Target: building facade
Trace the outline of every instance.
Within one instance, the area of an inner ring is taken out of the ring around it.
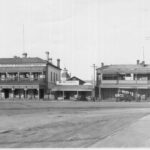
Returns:
[[[40,58],[36,57],[27,57],[27,53],[24,53],[22,57],[6,58],[0,58],[0,99],[43,99],[49,95],[50,94],[51,86],[52,86],[56,85],[56,81],[60,81],[60,73],[61,69],[60,68],[60,61],[58,58],[57,62],[57,66],[56,66],[50,61],[49,57],[49,53],[47,51],[47,60],[44,60]]]
[[[115,98],[115,96],[117,93],[124,92],[130,93],[131,95],[135,97],[137,95],[141,96],[145,96],[145,99],[149,99],[150,97],[150,65],[146,64],[145,63],[144,61],[140,63],[140,62],[138,59],[136,64],[128,65],[105,65],[102,63],[101,67],[97,69],[97,75],[96,94],[100,99],[104,99]]]
[[[65,67],[64,69],[61,76],[61,81],[59,82],[58,80],[57,85],[58,86],[55,86],[52,90],[54,93],[55,91],[55,98],[58,99],[62,99],[75,100],[80,97],[81,100],[88,100],[88,98],[92,96],[93,87],[92,84],[88,83],[82,80],[77,77],[73,76],[72,78],[70,74],[69,76],[67,69]]]

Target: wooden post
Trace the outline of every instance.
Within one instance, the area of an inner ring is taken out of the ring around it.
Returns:
[[[24,98],[27,99],[27,88],[25,88],[24,91],[25,93]]]
[[[79,91],[77,91],[77,98],[79,95]]]
[[[30,82],[31,80],[31,71],[30,73]]]
[[[102,98],[101,93],[101,87],[99,83],[99,100],[103,99]]]
[[[19,82],[20,75],[19,71],[18,74],[18,80]]]
[[[0,86],[0,99],[2,99],[2,94],[1,91],[2,93],[2,88]]]
[[[38,94],[38,98],[40,101],[40,89],[37,89]]]
[[[12,97],[14,101],[14,91],[16,89],[12,88],[12,95],[13,97]]]
[[[8,78],[8,73],[6,71],[6,78],[5,78],[7,82]]]
[[[63,90],[63,99],[65,99],[65,92]]]

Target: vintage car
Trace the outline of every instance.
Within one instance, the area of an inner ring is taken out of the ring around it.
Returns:
[[[124,102],[131,101],[135,100],[135,99],[132,95],[125,93],[119,93],[115,95],[116,99],[117,102],[122,101],[126,101]]]

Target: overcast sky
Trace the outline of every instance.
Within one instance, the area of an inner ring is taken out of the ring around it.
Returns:
[[[150,0],[0,0],[0,57],[12,57],[15,55],[21,56],[23,51],[23,23],[24,25],[24,37],[25,51],[31,57],[37,56],[46,59],[45,51],[49,51],[54,63],[56,63],[57,58],[61,58],[61,66],[62,68],[66,67],[72,74],[83,79],[91,79],[93,72],[91,65],[95,63],[99,67],[102,61],[106,64],[129,64],[136,63],[137,59],[143,60],[142,49],[144,45],[145,53],[145,61],[150,64]]]

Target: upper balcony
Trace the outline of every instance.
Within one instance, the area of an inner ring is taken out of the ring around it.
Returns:
[[[0,82],[0,84],[44,84],[46,80],[45,78],[34,79],[32,78],[6,78],[2,79],[1,77]]]
[[[99,86],[103,88],[143,88],[145,89],[150,88],[150,80],[102,80],[100,84],[97,84],[97,86]]]
[[[38,73],[0,73],[0,84],[44,84],[46,80],[45,76],[46,75],[40,72],[36,72]]]
[[[131,87],[136,86],[134,87],[140,86],[144,86],[148,85],[150,88],[150,74],[135,74],[131,73],[129,74],[121,73],[123,74],[119,73],[121,74],[98,74],[97,79],[97,85],[98,85],[109,87],[109,86],[116,87],[122,86],[123,88],[123,86],[127,87],[129,86]]]
[[[127,85],[132,84],[146,84],[144,85],[149,84],[150,84],[150,80],[103,80],[102,79],[101,84],[129,84]]]

